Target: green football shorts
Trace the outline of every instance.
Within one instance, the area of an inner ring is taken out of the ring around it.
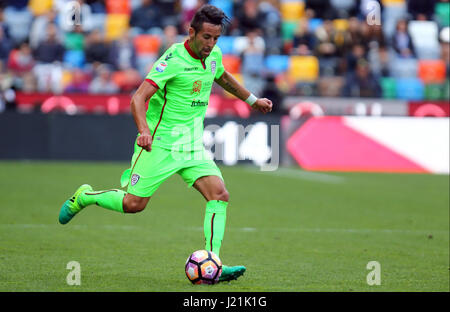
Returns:
[[[205,176],[218,176],[223,180],[220,170],[205,149],[198,151],[173,151],[156,146],[152,146],[152,150],[148,152],[135,144],[135,148],[131,163],[131,168],[126,170],[122,176],[121,180],[122,186],[128,185],[127,192],[133,195],[141,197],[148,197],[152,195],[164,181],[177,172],[188,185],[188,188],[192,186],[198,178]]]

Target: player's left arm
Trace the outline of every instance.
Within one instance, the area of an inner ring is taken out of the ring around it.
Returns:
[[[216,84],[217,83],[224,89],[235,96],[245,102],[251,96],[251,92],[249,91],[236,80],[231,74],[226,71],[225,70],[221,77],[215,80]],[[251,106],[252,108],[257,110],[265,114],[272,111],[272,101],[266,98],[258,98]]]

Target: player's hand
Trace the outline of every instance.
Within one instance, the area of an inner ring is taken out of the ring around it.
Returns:
[[[259,98],[251,107],[254,109],[259,111],[265,114],[272,111],[272,107],[273,107],[272,101],[266,98]]]
[[[137,139],[137,145],[142,148],[149,152],[151,151],[152,139],[152,135],[151,137],[150,133],[143,133],[139,135]]]

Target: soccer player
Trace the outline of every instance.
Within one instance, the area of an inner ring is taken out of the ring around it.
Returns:
[[[203,123],[212,86],[214,81],[227,91],[249,104],[252,108],[264,113],[272,111],[272,103],[269,99],[257,98],[233,78],[223,67],[221,49],[215,45],[229,19],[219,8],[209,5],[205,5],[196,12],[189,29],[189,39],[182,43],[173,44],[158,60],[133,96],[131,102],[131,109],[138,131],[130,168],[125,171],[121,179],[128,184],[127,192],[118,189],[95,191],[87,184],[80,186],[73,196],[64,203],[60,211],[59,220],[60,224],[66,224],[85,207],[95,204],[101,207],[123,213],[136,213],[143,210],[158,187],[174,173],[178,173],[188,185],[198,190],[206,200],[206,209],[204,220],[205,249],[213,251],[219,256],[226,223],[226,213],[229,197],[220,170],[206,152],[203,145]],[[246,271],[244,266],[224,266],[219,281],[228,281],[236,279]]]

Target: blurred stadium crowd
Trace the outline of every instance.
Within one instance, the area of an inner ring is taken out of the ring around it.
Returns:
[[[398,98],[415,100],[428,99],[441,100],[448,99],[449,78],[450,4],[448,0],[303,0],[247,0],[243,1],[223,0],[212,1],[186,0],[77,0],[81,13],[78,18],[70,9],[71,0],[0,0],[0,111],[14,101],[15,92],[112,94],[133,92],[141,82],[159,55],[173,43],[185,40],[190,21],[197,8],[206,3],[221,7],[231,19],[231,23],[217,44],[222,48],[224,66],[258,96],[266,96],[279,103],[286,95]]]

